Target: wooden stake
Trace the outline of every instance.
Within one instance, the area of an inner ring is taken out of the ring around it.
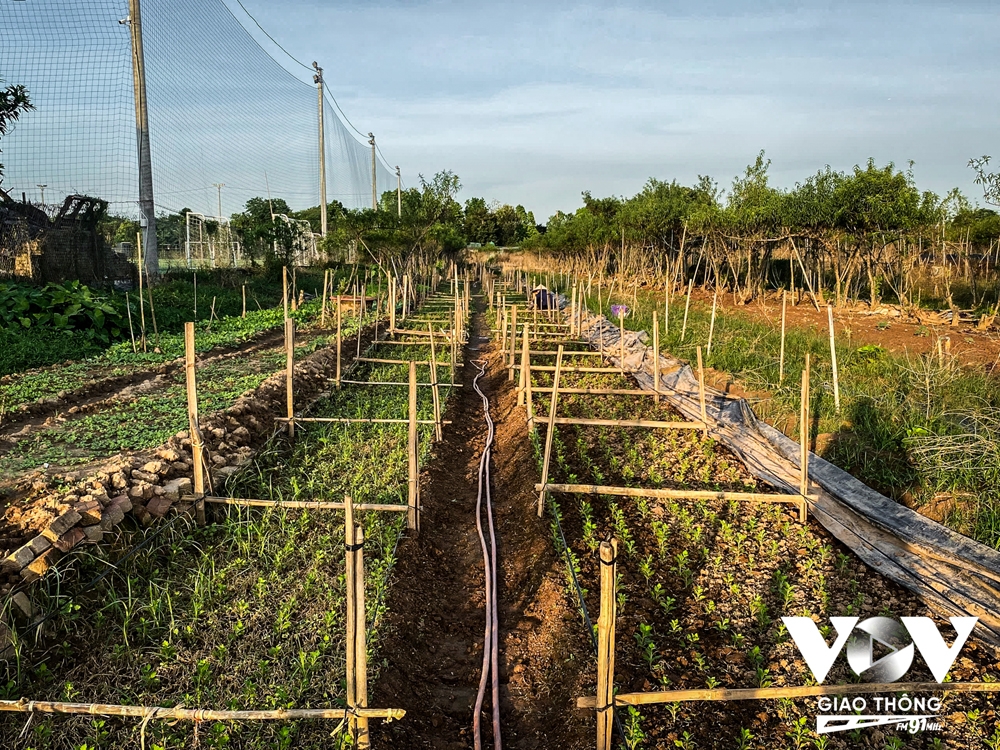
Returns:
[[[835,343],[835,332],[832,305],[829,303],[827,307],[828,311],[829,335],[833,381],[833,386],[835,406],[835,410],[839,415],[840,411],[839,376]]]
[[[779,360],[779,383],[783,382],[785,351],[786,326],[787,290],[783,290],[782,295],[781,333]]]
[[[241,317],[244,318],[246,317],[246,286],[244,283],[242,286],[242,310]]]
[[[205,492],[205,473],[203,449],[199,424],[195,366],[195,331],[193,322],[187,322],[184,329],[186,389],[189,424],[189,436],[192,454],[193,472],[193,491],[199,498],[195,505],[196,521],[203,526],[205,522],[205,508],[203,499]]]
[[[516,348],[517,313],[517,305],[511,305],[511,327],[510,336],[509,359],[509,375],[508,380],[513,382],[514,378],[515,352]]]
[[[800,494],[805,498],[808,494],[809,433],[810,389],[810,356],[807,352],[804,367],[802,374],[800,417]]]
[[[342,344],[342,306],[338,296],[338,301],[336,313],[336,361],[335,382],[338,389],[340,388],[341,374]]]
[[[419,532],[418,462],[417,390],[416,362],[410,361],[409,366],[408,437],[408,529],[415,532]]]
[[[553,387],[548,420],[548,426],[545,443],[541,483],[543,487],[547,483],[554,437],[556,413],[557,409],[559,383],[561,371],[564,347],[561,343],[558,348],[555,369],[553,379]],[[544,506],[547,493],[543,488],[539,495],[538,509],[537,511],[538,517],[542,517],[544,512]]]
[[[528,428],[534,430],[534,416],[533,401],[532,380],[530,354],[530,349],[527,358],[524,362],[523,366],[525,377],[525,402],[527,410]]]
[[[354,640],[355,660],[355,708],[366,708],[368,704],[366,626],[366,612],[364,591],[363,530],[362,525],[355,525],[352,543],[354,558],[354,574],[355,636]],[[356,746],[360,749],[370,747],[370,742],[367,717],[357,717],[355,731]]]
[[[710,357],[711,353],[717,307],[718,291],[716,288],[714,296],[710,322],[710,327],[706,355]]]
[[[328,286],[329,269],[324,271],[322,299],[321,304],[321,328],[325,326]]]
[[[147,346],[146,329],[144,311],[144,302],[142,293],[143,287],[143,273],[144,261],[142,252],[141,235],[137,232],[137,241],[138,263],[137,267],[138,275],[138,292],[140,308],[140,321],[141,341],[143,352],[147,352]]]
[[[282,276],[283,286],[283,305],[284,319],[288,320],[288,289],[287,266],[283,266]]]
[[[623,307],[619,309],[620,347],[620,363],[619,368],[622,375],[625,373],[625,359],[624,318],[624,311]]]
[[[704,437],[708,436],[707,408],[706,405],[706,394],[703,363],[701,347],[697,347],[697,359],[699,387],[699,398],[701,419],[704,425]]]
[[[529,339],[528,332],[528,325],[526,324],[521,327],[523,332],[522,339],[521,357],[517,400],[518,407],[525,403],[526,385],[526,379],[528,375],[528,367],[527,362],[530,357]]]
[[[292,311],[297,311],[297,306],[298,294],[297,289],[296,270],[293,266],[292,273],[292,283],[291,306]]]
[[[654,382],[655,397],[654,398],[655,403],[660,403],[660,391],[659,334],[658,315],[655,308],[652,313],[653,342],[652,371]]]
[[[598,622],[597,704],[597,750],[611,750],[614,712],[615,627],[616,613],[616,574],[617,540],[612,538],[611,542],[602,542],[600,546],[600,612]]]
[[[357,671],[355,643],[357,639],[357,632],[355,570],[354,540],[355,528],[352,496],[345,495],[345,570],[346,626],[346,673],[347,703],[349,708],[354,708],[357,704]],[[352,715],[347,722],[352,739],[357,740],[357,719]]]
[[[693,278],[689,282],[684,314],[680,341],[683,343],[686,333],[686,329],[691,298],[693,287]]]
[[[288,423],[288,435],[290,439],[294,437],[295,432],[294,413],[293,378],[294,370],[294,343],[295,325],[294,320],[287,318],[284,324],[284,338],[286,358],[286,407]]]
[[[439,388],[438,382],[435,344],[432,324],[428,323],[430,346],[430,358],[429,362],[432,393],[434,414],[435,432],[436,441],[439,442],[443,440],[443,432],[442,427]]]
[[[132,319],[130,302],[128,292],[126,292],[126,303],[129,324],[130,336],[133,352],[137,354],[137,349]],[[939,352],[940,350],[940,338],[939,340]]]
[[[396,280],[395,276],[390,276],[389,281],[389,300],[390,334],[394,334],[396,330]]]

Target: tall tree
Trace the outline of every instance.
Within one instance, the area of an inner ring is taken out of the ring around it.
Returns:
[[[28,90],[22,85],[12,85],[0,89],[0,137],[6,135],[11,125],[18,120],[22,113],[35,109],[30,101]],[[2,184],[4,173],[4,166],[0,162],[0,184]],[[0,78],[0,84],[5,82]]]

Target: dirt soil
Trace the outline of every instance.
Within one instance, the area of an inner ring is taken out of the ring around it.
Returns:
[[[379,647],[381,668],[371,690],[370,706],[403,707],[408,713],[402,721],[372,726],[373,745],[399,749],[436,748],[461,749],[473,747],[473,711],[481,673],[485,618],[484,574],[481,549],[474,522],[479,462],[487,431],[480,398],[470,386],[475,369],[467,365],[463,387],[445,416],[452,421],[436,454],[423,473],[421,532],[400,544],[395,583],[389,597],[387,635]],[[488,366],[480,385],[489,398],[496,429],[492,471],[499,565],[498,581],[502,739],[507,749],[586,748],[593,744],[593,715],[575,708],[575,697],[584,694],[581,680],[593,670],[593,660],[579,614],[566,603],[564,564],[555,554],[548,524],[536,515],[538,473],[523,414],[495,343],[487,342],[489,332],[479,299],[464,360],[486,359]],[[493,747],[488,689],[482,719],[484,747]]]
[[[898,354],[918,354],[937,350],[938,337],[947,337],[950,342],[951,350],[961,364],[972,366],[984,366],[991,371],[1000,366],[1000,337],[996,329],[981,331],[967,324],[935,326],[924,325],[912,318],[895,317],[870,311],[867,305],[862,303],[855,307],[834,307],[834,321],[838,336],[845,336],[849,330],[850,341],[858,346],[874,344]],[[725,312],[746,315],[752,319],[773,324],[780,322],[781,298],[772,295],[745,305],[735,305],[731,294],[719,294],[718,307]],[[807,294],[794,305],[790,296],[786,314],[787,325],[791,328],[811,329],[821,335],[828,332],[828,315],[825,306],[818,312]],[[691,299],[710,307],[713,299],[713,292],[695,289]]]

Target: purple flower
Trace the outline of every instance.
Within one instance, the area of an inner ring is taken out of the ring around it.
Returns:
[[[617,318],[620,316],[624,317],[629,315],[629,309],[627,305],[611,305],[611,312],[613,317]]]

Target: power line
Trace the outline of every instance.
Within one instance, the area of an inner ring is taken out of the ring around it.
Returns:
[[[292,55],[266,31],[256,19],[249,12],[240,0],[236,0],[237,3],[260,30],[273,43],[287,56],[296,63],[311,72],[312,68],[299,60]]]

